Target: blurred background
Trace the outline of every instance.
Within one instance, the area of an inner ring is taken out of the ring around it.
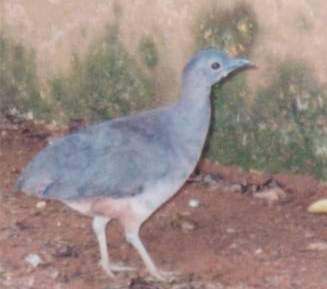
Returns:
[[[327,86],[326,34],[327,2],[320,0],[299,0],[205,1],[185,0],[176,1],[86,0],[75,1],[55,0],[0,0],[0,118],[12,115],[58,126],[65,126],[72,120],[81,119],[91,123],[170,103],[178,98],[181,71],[188,58],[200,48],[215,47],[223,49],[232,55],[240,55],[250,58],[259,68],[239,74],[213,89],[213,104],[214,112],[212,128],[204,156],[226,165],[235,165],[243,168],[274,173],[283,172],[311,175],[323,180],[327,179]]]

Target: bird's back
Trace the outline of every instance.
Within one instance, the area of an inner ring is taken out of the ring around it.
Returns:
[[[158,181],[173,171],[174,154],[169,127],[169,114],[164,110],[155,110],[131,117],[122,118],[94,125],[58,140],[41,151],[26,167],[19,178],[17,184],[17,189],[32,194],[47,198],[61,199],[65,200],[101,196],[105,195],[114,198],[121,198],[136,195],[142,192],[144,186],[148,186]]]

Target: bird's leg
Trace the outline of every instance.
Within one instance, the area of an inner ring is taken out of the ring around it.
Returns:
[[[109,257],[106,238],[106,230],[107,224],[111,221],[109,220],[111,219],[103,217],[97,216],[93,218],[92,226],[94,231],[99,245],[100,251],[100,264],[104,270],[110,277],[114,277],[113,271],[131,271],[135,269],[129,267],[111,263],[109,259]]]
[[[114,277],[114,275],[111,269],[110,270],[110,265],[108,251],[106,237],[106,230],[107,224],[111,221],[109,220],[111,219],[103,217],[97,216],[93,218],[92,226],[96,236],[99,245],[100,253],[100,264],[102,267],[110,277]]]
[[[173,274],[160,271],[157,269],[152,259],[145,248],[139,236],[139,231],[140,227],[135,228],[137,229],[132,230],[128,229],[125,231],[126,239],[137,251],[141,257],[147,269],[152,276],[161,281],[165,281],[168,276],[170,278]]]

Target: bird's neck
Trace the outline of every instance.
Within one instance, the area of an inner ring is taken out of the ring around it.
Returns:
[[[180,100],[176,104],[177,117],[186,123],[183,123],[190,127],[194,127],[191,129],[198,129],[203,128],[204,130],[206,126],[209,126],[211,109],[210,97],[211,91],[211,87],[205,87],[200,85],[196,85],[191,87],[183,86]]]
[[[189,159],[190,162],[196,164],[200,156],[207,136],[211,115],[211,107],[210,98],[211,88],[205,88],[203,86],[195,86],[191,89],[183,88],[181,98],[177,103],[174,112],[173,120],[176,124],[174,128],[176,138],[178,138],[185,157]]]

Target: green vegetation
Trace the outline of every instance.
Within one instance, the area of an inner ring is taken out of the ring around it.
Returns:
[[[248,136],[247,135],[250,130],[249,124],[251,123],[249,113],[246,107],[245,100],[249,92],[246,86],[246,79],[241,75],[236,75],[231,79],[226,81],[225,83],[214,88],[213,93],[213,116],[214,120],[211,129],[211,134],[206,155],[214,159],[218,160],[222,163],[230,165],[238,165],[247,169],[252,166],[251,158],[251,154],[249,154]]]
[[[50,89],[51,93],[51,98],[60,116],[65,120],[82,117],[90,121],[115,117],[119,115],[123,115],[130,111],[143,109],[149,105],[153,91],[152,85],[150,79],[146,78],[143,72],[133,59],[128,54],[119,40],[118,27],[112,27],[105,38],[101,41],[95,44],[90,50],[86,58],[81,61],[76,56],[71,74],[66,77],[59,77],[51,81]]]
[[[327,179],[327,138],[325,133],[327,121],[327,95],[323,92],[324,90],[313,77],[312,71],[303,63],[292,59],[277,65],[275,74],[268,85],[259,89],[256,93],[254,104],[248,109],[244,101],[249,93],[242,77],[236,75],[235,80],[226,82],[221,90],[215,88],[214,93],[215,120],[207,153],[209,157],[228,165],[239,165],[246,169],[252,168],[274,173],[281,171],[314,175],[323,179]]]
[[[313,77],[313,71],[302,62],[292,60],[288,60],[277,67],[277,74],[273,77],[269,86],[261,89],[257,92],[256,100],[253,110],[253,124],[257,124],[257,129],[255,133],[255,141],[252,153],[256,158],[256,166],[260,169],[267,169],[274,172],[282,170],[291,171],[297,173],[309,173],[321,177],[327,177],[322,170],[327,160],[327,154],[322,153],[327,147],[324,147],[324,135],[321,124],[327,121],[326,115],[327,103],[326,95],[323,89]]]
[[[150,37],[149,36],[142,38],[139,44],[139,51],[141,55],[143,63],[150,69],[156,67],[159,61],[158,56],[157,48],[156,48],[154,40]]]
[[[0,34],[0,100],[0,114],[5,114],[9,112],[14,112],[23,115],[28,113],[37,118],[46,118],[49,112],[47,108],[47,105],[41,97],[40,88],[37,77],[36,70],[36,65],[34,52],[23,47],[23,46]]]
[[[63,123],[75,118],[84,118],[89,121],[115,117],[133,111],[144,109],[150,104],[153,94],[153,82],[145,74],[133,59],[128,54],[119,40],[118,28],[115,26],[110,28],[106,36],[92,47],[85,58],[81,61],[76,55],[72,64],[72,71],[67,75],[62,75],[49,80],[49,84],[41,88],[37,78],[35,56],[33,52],[14,42],[0,35],[0,113],[3,114],[14,111],[21,115],[31,114],[37,119],[53,120]],[[147,39],[141,46],[146,62],[149,67],[155,66],[158,60],[154,43]],[[43,93],[45,97],[41,97]]]
[[[216,47],[224,50],[233,55],[240,55],[238,54],[248,55],[252,49],[258,28],[256,17],[252,7],[245,3],[239,3],[231,10],[222,10],[216,6],[212,7],[210,11],[201,16],[199,21],[196,24],[195,30],[197,47],[203,48],[206,47]]]

